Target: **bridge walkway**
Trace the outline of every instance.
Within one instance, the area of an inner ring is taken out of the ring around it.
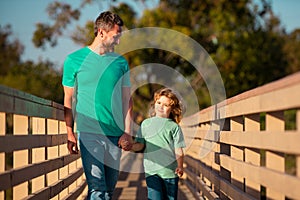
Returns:
[[[147,189],[146,185],[145,176],[143,172],[143,167],[142,162],[143,156],[141,153],[123,152],[121,160],[120,173],[119,179],[117,183],[113,198],[113,200],[147,200]],[[184,184],[184,180],[180,179],[179,185],[178,200],[193,200],[195,199],[192,194],[187,188]]]

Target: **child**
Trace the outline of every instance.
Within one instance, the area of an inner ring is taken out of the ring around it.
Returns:
[[[146,182],[148,191],[148,199],[156,200],[167,199],[177,199],[178,183],[179,177],[183,176],[183,159],[184,155],[183,150],[185,144],[182,132],[180,126],[177,124],[180,122],[182,115],[181,103],[171,89],[163,88],[155,93],[153,103],[150,105],[154,112],[150,113],[151,117],[143,121],[137,135],[136,141],[138,141],[132,145],[132,151],[141,151],[144,147],[144,166],[146,178]]]

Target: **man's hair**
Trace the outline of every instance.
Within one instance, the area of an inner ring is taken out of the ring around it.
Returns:
[[[108,31],[112,30],[115,25],[123,26],[123,20],[116,14],[109,11],[105,11],[107,12],[102,12],[97,18],[95,21],[94,28],[94,33],[95,37],[96,37],[98,33],[98,29],[100,28],[106,31]]]

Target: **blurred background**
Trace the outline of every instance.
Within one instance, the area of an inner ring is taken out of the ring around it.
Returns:
[[[61,82],[62,68],[65,57],[70,53],[90,43],[93,39],[93,22],[100,13],[106,10],[110,10],[119,14],[125,22],[125,28],[129,30],[141,27],[161,27],[178,31],[197,41],[207,52],[216,64],[224,82],[227,98],[286,76],[300,70],[300,2],[296,0],[236,0],[232,1],[220,0],[78,0],[44,1],[26,0],[0,0],[0,84],[5,85],[44,98],[63,104],[63,93]],[[131,68],[148,63],[160,63],[172,67],[182,74],[189,82],[197,95],[200,109],[211,105],[210,95],[203,79],[190,63],[178,56],[169,52],[157,49],[142,49],[125,54]],[[145,104],[151,101],[153,92],[161,86],[156,84],[146,84],[133,92],[135,118],[138,123],[147,115]],[[146,80],[152,76],[151,70],[145,76]]]

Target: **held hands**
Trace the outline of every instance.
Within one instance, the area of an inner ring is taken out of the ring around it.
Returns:
[[[132,135],[130,135],[126,133],[124,133],[120,138],[118,144],[123,150],[127,151],[131,150],[133,144],[133,140],[131,136]]]
[[[182,177],[183,173],[183,168],[179,167],[178,166],[175,170],[175,174],[176,174],[180,177]]]

